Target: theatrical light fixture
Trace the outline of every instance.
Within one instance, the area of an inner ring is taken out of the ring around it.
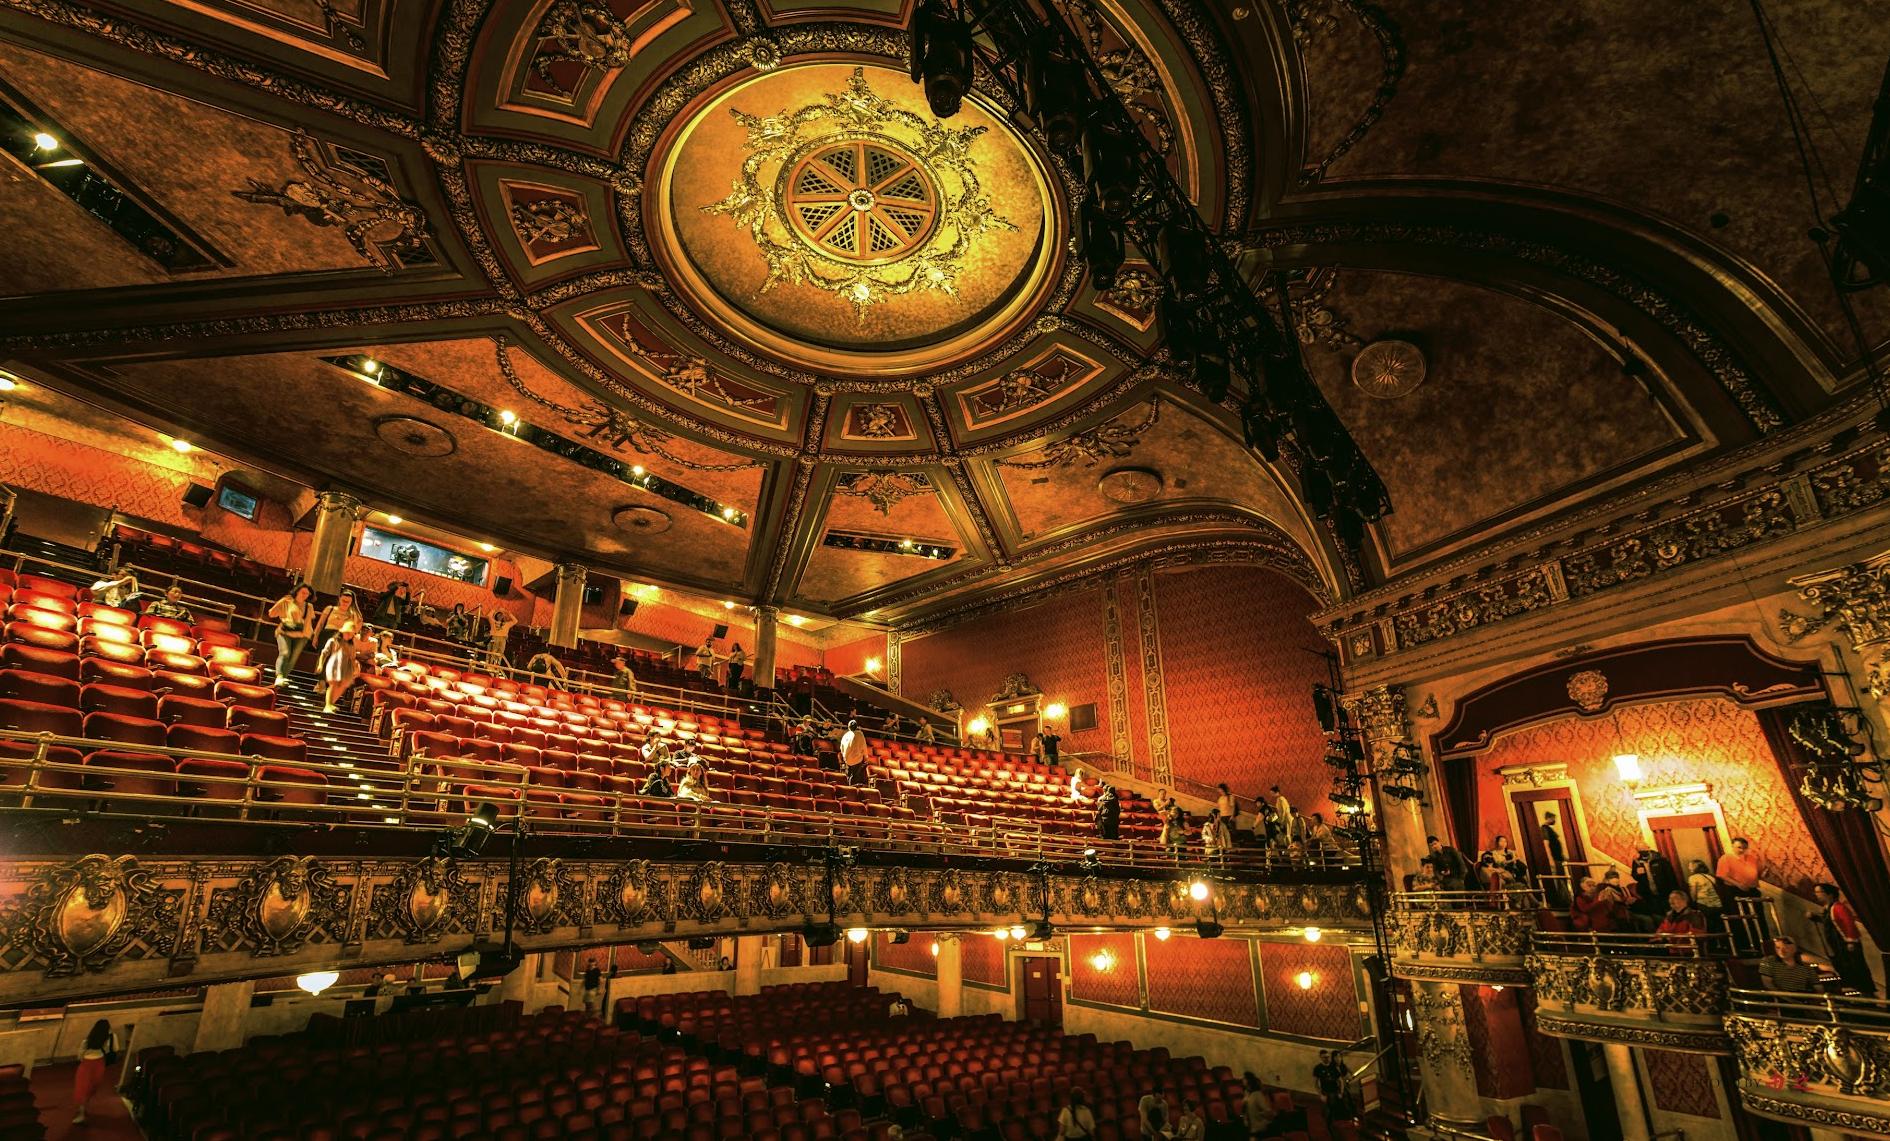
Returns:
[[[909,72],[913,82],[922,83],[929,107],[938,118],[948,118],[956,114],[971,86],[973,45],[971,27],[942,0],[923,0],[915,10],[911,25],[909,51]]]
[[[634,476],[640,477],[647,473],[644,466],[639,464],[640,465],[633,465],[631,470]]]
[[[1317,943],[1321,941],[1323,934],[1322,929],[1316,926],[1310,926],[1305,928],[1303,934],[1306,941],[1310,943]]]
[[[829,923],[808,924],[802,931],[803,942],[810,947],[828,947],[833,945],[841,938],[842,932],[835,924]]]
[[[725,610],[732,610],[736,607],[734,601],[724,600],[722,604]]]
[[[1197,937],[1203,939],[1219,938],[1224,930],[1223,925],[1217,921],[1207,919],[1197,920],[1195,925]]]
[[[1047,919],[1040,919],[1034,923],[1028,934],[1028,940],[1036,942],[1045,942],[1055,937],[1056,930],[1053,924]]]
[[[846,931],[846,937],[848,941],[856,945],[862,944],[868,939],[869,931],[865,928],[856,927],[850,928]]]
[[[461,858],[476,857],[482,853],[497,827],[499,819],[499,810],[495,804],[487,803],[479,806],[465,824],[442,837],[436,844],[437,854]]]
[[[369,357],[363,359],[360,366],[361,371],[369,376],[377,376],[381,370],[381,364],[373,358]]]
[[[1190,898],[1198,902],[1204,901],[1209,897],[1210,891],[1208,884],[1204,880],[1196,879],[1189,884],[1188,890]]]
[[[41,151],[52,151],[58,149],[60,144],[57,138],[49,133],[41,131],[33,135],[35,146]]]
[[[733,520],[739,512],[733,507],[725,507],[721,509],[721,514],[724,519]]]
[[[393,514],[388,514],[385,518],[388,523],[392,525],[401,525],[404,521],[403,517]]]
[[[1295,980],[1300,989],[1305,990],[1310,990],[1314,984],[1315,978],[1314,974],[1309,971],[1301,971],[1296,975]]]
[[[179,438],[174,438],[169,441],[170,448],[180,454],[187,454],[195,450],[195,446],[187,440]]]
[[[338,981],[340,973],[333,971],[318,971],[300,974],[295,980],[298,988],[313,996],[318,996]]]
[[[1008,934],[1012,940],[1019,941],[1024,940],[1029,933],[1025,927],[1020,924],[1011,926],[1008,930]]]
[[[1153,933],[1155,938],[1159,941],[1165,942],[1171,937],[1172,933],[1170,929],[1166,927],[1157,927]]]

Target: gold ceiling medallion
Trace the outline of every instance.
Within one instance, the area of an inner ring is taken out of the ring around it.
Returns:
[[[995,461],[999,466],[1030,470],[1076,466],[1091,467],[1106,459],[1124,459],[1131,455],[1143,435],[1157,423],[1159,415],[1159,400],[1151,402],[1144,418],[1137,423],[1128,425],[1113,422],[1080,432],[1047,445],[1031,459],[999,459]]]
[[[401,198],[384,161],[344,147],[324,144],[299,130],[290,140],[290,150],[305,177],[285,180],[277,188],[251,177],[249,188],[230,192],[236,197],[254,204],[276,206],[289,216],[300,216],[319,228],[338,227],[360,256],[383,271],[435,262],[429,243],[430,226],[422,208]]]
[[[1414,391],[1425,379],[1427,369],[1424,356],[1417,346],[1402,340],[1379,340],[1368,345],[1353,359],[1351,372],[1354,385],[1369,395],[1384,399],[1400,398]]]
[[[834,488],[841,494],[867,499],[882,515],[889,515],[892,507],[907,498],[930,493],[934,490],[928,476],[920,472],[876,472],[847,473],[840,476]]]
[[[827,94],[824,102],[759,117],[731,107],[731,113],[747,131],[747,156],[727,198],[701,208],[707,213],[727,215],[748,231],[768,262],[768,275],[758,291],[764,293],[781,283],[806,284],[846,298],[861,321],[872,304],[922,290],[954,294],[968,255],[985,232],[1017,228],[995,212],[981,188],[971,150],[985,127],[950,128],[889,102],[872,91],[861,68],[855,67],[844,92]]]
[[[1598,712],[1603,706],[1610,689],[1609,680],[1599,670],[1582,670],[1573,674],[1567,679],[1566,688],[1569,697],[1579,708],[1588,713]]]

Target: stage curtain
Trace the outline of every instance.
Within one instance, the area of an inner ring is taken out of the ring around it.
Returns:
[[[1450,841],[1473,862],[1481,848],[1479,836],[1480,825],[1476,781],[1477,757],[1446,757],[1439,764],[1440,782],[1450,823]]]
[[[1875,827],[1869,814],[1856,810],[1833,812],[1810,803],[1799,792],[1800,771],[1793,768],[1811,761],[1787,730],[1792,716],[1810,706],[1802,703],[1757,711],[1757,716],[1801,818],[1833,878],[1881,949],[1890,941],[1890,871]]]

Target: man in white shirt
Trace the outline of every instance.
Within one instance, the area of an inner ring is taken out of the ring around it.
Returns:
[[[1086,805],[1092,803],[1092,798],[1086,794],[1085,787],[1088,782],[1085,770],[1079,767],[1072,773],[1069,789],[1069,798],[1071,803],[1077,805]]]
[[[850,720],[839,742],[840,755],[849,783],[856,786],[864,786],[867,782],[867,767],[868,751],[864,733],[859,727],[857,721]]]
[[[1137,1107],[1140,1127],[1143,1138],[1156,1136],[1156,1123],[1155,1116],[1158,1106],[1163,1122],[1166,1117],[1166,1100],[1163,1084],[1160,1079],[1156,1079],[1150,1092],[1141,1097]]]

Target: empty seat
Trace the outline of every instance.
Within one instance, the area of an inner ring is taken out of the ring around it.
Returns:
[[[80,660],[78,655],[67,650],[36,645],[12,643],[0,646],[0,669],[16,669],[66,678],[76,681],[80,680]]]
[[[81,687],[78,682],[68,678],[32,671],[16,669],[0,669],[0,698],[75,708],[79,707]]]
[[[307,746],[304,739],[251,732],[242,734],[240,741],[240,751],[247,756],[254,756],[272,760],[302,763],[307,761]]]
[[[99,683],[82,685],[79,706],[88,713],[112,713],[135,718],[153,719],[157,717],[158,697],[150,691]]]
[[[161,698],[158,703],[158,719],[169,725],[183,724],[226,731],[227,708],[222,704],[214,700],[170,694]]]

